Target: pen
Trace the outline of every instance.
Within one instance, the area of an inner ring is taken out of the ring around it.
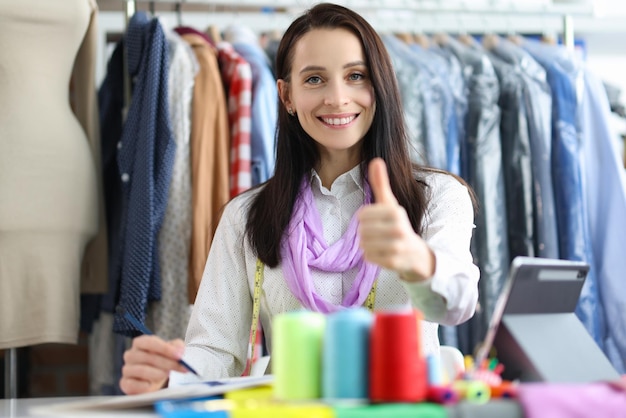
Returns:
[[[148,335],[153,335],[155,334],[151,331],[141,322],[133,315],[128,311],[122,307],[118,306],[116,310],[121,314],[139,331],[143,334]],[[177,361],[182,365],[188,370],[200,378],[200,375],[186,362],[182,359]]]

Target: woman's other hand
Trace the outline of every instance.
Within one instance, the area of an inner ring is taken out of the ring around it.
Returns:
[[[130,395],[155,391],[164,387],[168,380],[170,371],[188,372],[178,361],[182,358],[185,346],[183,341],[179,339],[171,341],[166,341],[156,336],[143,335],[133,339],[132,346],[124,354],[124,364],[120,381],[120,387],[123,392]]]

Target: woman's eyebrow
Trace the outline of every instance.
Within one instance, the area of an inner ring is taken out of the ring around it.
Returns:
[[[310,65],[305,67],[298,73],[301,74],[302,74],[306,72],[315,71],[320,71],[325,70],[325,67],[313,65]]]
[[[305,67],[299,72],[301,74],[306,72],[315,71],[321,71],[326,69],[325,67],[321,66],[314,65],[310,65]],[[358,66],[365,66],[365,62],[361,60],[357,61],[355,61],[347,63],[342,67],[344,68],[348,68]]]

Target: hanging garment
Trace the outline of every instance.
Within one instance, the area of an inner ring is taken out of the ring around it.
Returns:
[[[528,125],[524,103],[523,81],[520,74],[512,66],[490,53],[489,58],[494,66],[499,81],[500,95],[498,102],[501,112],[500,133],[502,149],[503,172],[505,183],[509,252],[511,260],[517,256],[535,256],[534,245],[534,216],[532,182],[532,161],[531,148],[529,140]]]
[[[80,330],[90,334],[102,311],[113,312],[115,307],[120,268],[119,246],[121,227],[121,182],[119,181],[116,144],[121,137],[123,121],[122,121],[124,102],[123,77],[123,39],[115,47],[107,64],[106,75],[98,92],[98,98],[101,144],[101,159],[106,221],[107,227],[108,257],[107,282],[108,290],[104,295],[88,294],[81,295],[80,314]]]
[[[74,0],[65,2],[42,0],[0,1],[0,167],[0,349],[20,347],[43,343],[63,343],[74,344],[78,341],[80,290],[95,293],[106,291],[106,232],[102,207],[99,160],[100,156],[95,79],[97,6],[94,0]]]
[[[194,54],[189,45],[174,32],[166,31],[166,37],[168,44],[169,65],[168,72],[168,99],[172,130],[176,148],[166,209],[162,225],[158,233],[158,252],[161,276],[161,300],[149,302],[146,322],[149,328],[157,335],[166,340],[183,338],[190,314],[190,306],[187,288],[190,280],[189,273],[189,264],[192,222],[192,193],[190,155],[191,107],[195,76],[198,70],[198,64]]]
[[[424,83],[420,89],[422,104],[423,131],[427,164],[435,168],[446,169],[447,165],[447,146],[444,128],[445,124],[444,96],[441,78],[434,68],[428,62],[424,57],[424,52],[419,56],[420,51],[415,50],[393,35],[384,35],[384,43],[397,54],[402,55],[405,60],[413,66],[413,70],[419,72]]]
[[[465,149],[468,153],[461,158],[462,172],[467,173],[466,179],[475,192],[481,208],[476,218],[476,229],[472,242],[472,250],[475,260],[481,271],[480,292],[481,310],[467,323],[458,326],[459,348],[466,353],[472,353],[476,347],[483,339],[496,302],[507,275],[510,261],[508,249],[506,209],[500,134],[500,111],[498,107],[499,89],[498,80],[491,62],[484,52],[468,47],[451,38],[441,45],[454,53],[462,64],[468,88],[468,107],[465,130],[466,138]]]
[[[219,42],[217,46],[218,50],[218,60],[222,78],[228,100],[228,113],[231,138],[230,153],[230,198],[234,197],[250,188],[252,184],[251,173],[251,142],[252,70],[250,65],[228,42]]]
[[[400,91],[403,108],[405,124],[409,141],[409,151],[412,162],[424,165],[428,164],[425,139],[425,132],[423,112],[423,98],[422,93],[427,87],[427,82],[424,74],[416,70],[414,63],[410,62],[406,55],[401,52],[396,51],[393,43],[389,42],[391,35],[383,35],[382,39],[386,46],[392,62]]]
[[[524,85],[524,103],[527,118],[531,151],[532,158],[533,196],[535,231],[534,235],[535,243],[535,253],[538,257],[559,259],[559,249],[557,225],[551,163],[552,145],[552,98],[545,71],[532,57],[529,53],[506,39],[501,38],[490,50],[494,55],[515,66],[515,71],[520,72]]]
[[[216,49],[206,41],[204,37],[196,33],[188,32],[181,36],[191,46],[199,65],[199,70],[195,78],[192,106],[191,139],[192,222],[188,290],[189,303],[194,303],[215,231],[220,217],[222,208],[229,199],[229,161],[230,143],[226,99],[221,78]]]
[[[168,60],[168,47],[162,27],[157,19],[150,20],[144,12],[137,12],[131,19],[123,41],[117,45],[116,50],[126,49],[129,75],[134,82],[130,106],[120,137],[103,137],[103,155],[112,159],[105,161],[105,172],[107,188],[118,193],[106,198],[108,218],[120,229],[112,232],[113,241],[110,263],[111,271],[110,290],[102,309],[113,312],[118,304],[144,322],[148,301],[160,299],[160,275],[158,257],[157,235],[166,210],[168,193],[175,153],[175,148],[170,125],[167,78]],[[119,112],[116,101],[107,102],[105,89],[112,91],[123,91],[123,79],[118,72],[108,73],[101,87],[102,105],[102,121],[119,116],[108,116],[109,112]],[[137,330],[116,312],[113,331],[130,336],[137,335]],[[123,52],[114,53],[111,59],[122,59]]]
[[[252,187],[262,183],[274,175],[275,156],[275,138],[278,115],[278,93],[275,79],[270,64],[269,59],[259,44],[258,39],[251,29],[240,26],[230,26],[225,32],[225,40],[230,42],[234,48],[250,65],[252,72],[251,139],[251,175]]]
[[[425,49],[416,43],[409,45],[418,60],[430,73],[433,90],[433,99],[434,103],[438,103],[441,109],[440,112],[434,112],[430,117],[434,117],[435,121],[428,124],[437,126],[436,119],[441,125],[445,141],[445,152],[446,160],[443,168],[455,174],[460,175],[460,156],[458,122],[455,112],[455,101],[452,90],[451,83],[452,82],[449,65],[445,58],[429,49]]]
[[[596,273],[587,222],[587,207],[583,198],[584,194],[583,176],[580,157],[581,143],[579,119],[579,104],[578,97],[583,93],[577,89],[583,86],[581,68],[571,55],[562,46],[542,44],[538,41],[526,40],[522,45],[546,70],[553,97],[552,169],[560,244],[560,258],[587,262],[590,266],[590,270],[585,281],[576,310],[577,315],[581,320],[598,345],[604,350],[604,341],[606,333],[605,316],[599,294]]]
[[[626,305],[626,288],[624,284],[624,273],[626,269],[626,259],[623,252],[623,244],[626,233],[626,175],[617,145],[609,128],[610,105],[600,80],[589,71],[584,70],[585,92],[581,106],[581,118],[583,135],[582,154],[585,167],[583,179],[586,183],[584,199],[588,208],[589,235],[596,267],[600,299],[605,311],[607,331],[605,339],[605,352],[618,372],[622,374],[626,373],[626,317],[622,308]]]
[[[461,156],[467,153],[462,149],[465,145],[465,120],[467,112],[467,88],[459,59],[450,51],[441,47],[433,42],[428,50],[443,58],[446,67],[447,83],[449,87],[454,107],[453,112],[453,121],[449,121],[448,137],[456,132],[456,138],[452,137],[447,139],[448,147],[447,153],[449,164],[448,170],[465,178],[467,177],[462,171]]]

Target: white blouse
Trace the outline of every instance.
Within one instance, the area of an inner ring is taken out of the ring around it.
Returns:
[[[431,196],[423,223],[424,227],[422,236],[434,252],[436,259],[436,269],[433,277],[421,283],[408,283],[400,280],[396,272],[382,269],[379,276],[376,292],[375,309],[412,305],[424,314],[421,343],[424,355],[439,351],[438,324],[455,325],[468,320],[474,313],[478,298],[479,271],[472,258],[470,244],[473,228],[473,208],[467,188],[451,176],[441,173],[429,173],[423,178],[430,187]],[[245,235],[247,208],[255,191],[235,197],[226,207],[216,231],[186,334],[186,349],[184,357],[206,380],[241,375],[245,366],[252,315],[255,267],[257,259]],[[353,215],[362,204],[364,197],[360,176],[359,166],[335,179],[329,191],[314,172],[311,182],[314,198],[323,223],[325,238],[330,245],[338,240],[346,230]],[[280,265],[275,268],[265,267],[261,301],[261,321],[268,348],[271,354],[272,319],[276,314],[303,308],[287,287]],[[341,273],[330,273],[311,270],[317,293],[332,303],[340,305],[345,293],[349,290],[357,272],[357,268]],[[197,379],[193,375],[171,372],[170,386]]]

